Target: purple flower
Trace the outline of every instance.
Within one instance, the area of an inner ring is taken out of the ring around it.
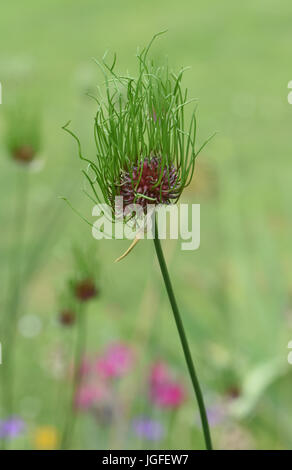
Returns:
[[[214,405],[207,408],[207,414],[210,426],[216,426],[221,424],[226,420],[227,414],[226,410],[224,406],[217,404],[219,405]]]
[[[214,403],[214,404],[208,407],[206,411],[207,413],[208,420],[210,427],[215,427],[224,424],[228,418],[228,412],[226,406],[222,403]],[[196,424],[201,428],[201,424],[200,419],[198,413],[196,416]]]
[[[140,437],[148,440],[155,441],[159,441],[163,437],[164,433],[162,424],[158,421],[142,416],[135,419],[132,424],[134,432]]]
[[[16,437],[23,432],[25,428],[25,424],[23,420],[21,418],[15,417],[8,418],[10,419],[0,421],[0,438],[14,438]]]

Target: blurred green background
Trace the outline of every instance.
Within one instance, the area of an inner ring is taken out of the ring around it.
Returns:
[[[77,326],[65,329],[57,320],[69,279],[74,277],[73,246],[85,250],[85,258],[99,266],[98,282],[100,294],[87,308],[88,331],[87,354],[98,354],[112,342],[124,342],[134,350],[136,360],[130,374],[115,384],[115,392],[124,405],[108,424],[101,423],[93,412],[79,413],[71,445],[75,448],[203,448],[196,408],[177,334],[151,241],[142,241],[122,263],[112,262],[128,247],[129,241],[93,241],[90,228],[58,197],[63,195],[90,220],[92,205],[82,192],[83,180],[75,143],[60,129],[70,118],[72,127],[80,137],[85,155],[94,155],[93,126],[95,103],[86,96],[103,80],[92,57],[101,58],[105,50],[118,53],[118,71],[135,74],[137,46],[143,47],[157,31],[169,29],[154,45],[151,53],[158,61],[167,56],[171,67],[191,66],[183,78],[190,95],[199,99],[198,118],[198,141],[203,142],[214,130],[219,132],[199,157],[192,183],[182,200],[201,204],[201,244],[199,250],[191,252],[181,251],[179,241],[165,241],[163,245],[210,414],[217,414],[212,427],[215,448],[288,449],[292,447],[292,380],[287,345],[292,336],[291,181],[291,137],[292,109],[287,100],[287,84],[292,78],[290,60],[292,4],[287,1],[249,0],[241,4],[230,1],[146,1],[51,0],[47,2],[17,0],[2,4],[0,10],[0,78],[3,93],[0,109],[1,279],[1,318],[7,317],[13,297],[18,296],[16,336],[14,346],[15,374],[15,403],[13,414],[25,421],[25,431],[9,441],[10,448],[58,447],[66,408],[66,394],[71,384],[61,371],[70,361]],[[23,177],[24,170],[11,159],[5,143],[6,112],[12,104],[24,100],[40,111],[42,132],[39,168]],[[158,409],[147,400],[147,377],[150,363],[161,357],[188,389],[188,398],[176,412]],[[141,410],[172,431],[163,440],[156,442],[138,439],[130,424]],[[27,211],[24,235],[16,212],[23,185],[27,185]],[[20,295],[13,291],[13,266],[21,271]],[[5,387],[5,348],[2,348],[3,363],[0,367],[1,388]],[[7,418],[2,404],[0,421]],[[41,439],[37,433],[49,434]]]

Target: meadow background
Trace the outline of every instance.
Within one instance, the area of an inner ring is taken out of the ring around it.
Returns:
[[[84,154],[94,155],[93,122],[95,103],[85,93],[94,91],[103,79],[92,57],[101,58],[105,50],[118,53],[118,71],[135,73],[137,46],[143,47],[157,31],[168,29],[168,33],[155,42],[151,53],[158,62],[167,56],[171,67],[191,66],[183,78],[190,95],[199,99],[198,118],[198,142],[202,141],[215,131],[219,132],[198,158],[193,182],[183,196],[183,201],[201,204],[201,244],[199,250],[191,252],[181,251],[179,241],[165,241],[163,245],[210,415],[215,448],[288,449],[292,447],[292,379],[287,346],[292,337],[291,177],[291,137],[292,109],[287,100],[287,85],[291,78],[291,1],[249,0],[241,4],[230,1],[135,1],[53,0],[46,2],[17,0],[2,3],[0,9],[0,79],[3,90],[3,102],[0,108],[0,207],[1,225],[0,316],[2,321],[19,292],[10,273],[18,265],[21,280],[14,351],[15,367],[15,405],[13,415],[24,422],[23,430],[7,440],[9,448],[59,448],[70,391],[70,367],[77,326],[65,327],[57,320],[68,291],[68,281],[76,274],[74,251],[83,250],[85,261],[97,268],[98,297],[87,304],[86,313],[88,324],[87,356],[96,357],[112,344],[124,344],[133,351],[134,361],[129,371],[111,385],[112,397],[101,420],[101,410],[79,411],[70,447],[83,449],[148,448],[198,449],[203,447],[197,412],[178,338],[151,241],[143,242],[120,264],[112,262],[128,247],[128,241],[93,241],[90,229],[58,196],[64,196],[91,221],[91,203],[82,192],[83,180],[75,142],[60,128],[70,119],[81,140]],[[27,211],[24,234],[17,209],[21,195],[24,170],[12,160],[5,143],[6,115],[10,105],[24,99],[30,106],[39,108],[42,133],[39,170],[26,173]],[[163,360],[186,391],[186,399],[177,410],[160,409],[148,399],[149,369],[156,360]],[[153,420],[166,430],[158,440],[140,436],[132,423],[142,415]],[[0,369],[1,390],[5,387],[5,351]],[[2,404],[0,408],[0,422],[8,418]]]

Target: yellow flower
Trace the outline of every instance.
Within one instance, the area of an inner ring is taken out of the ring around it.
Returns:
[[[35,431],[34,440],[34,444],[36,449],[39,450],[53,450],[57,448],[58,442],[58,433],[55,427],[51,426],[47,425],[49,426],[44,426],[40,427]]]

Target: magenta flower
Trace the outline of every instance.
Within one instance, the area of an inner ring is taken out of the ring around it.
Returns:
[[[95,369],[102,377],[107,378],[115,378],[124,376],[130,369],[133,364],[133,353],[129,347],[123,344],[112,344],[106,351],[102,357],[98,358],[95,364]]]
[[[162,407],[171,408],[176,408],[180,406],[185,400],[185,392],[183,387],[180,383],[168,382],[163,384],[162,384],[157,387],[153,390],[152,398],[153,402]]]
[[[179,383],[174,381],[171,376],[168,366],[162,361],[158,361],[158,362],[154,364],[151,370],[150,377],[150,397],[153,402],[157,405],[161,407],[168,408],[177,408],[185,401],[186,397],[185,389],[183,385]]]
[[[85,411],[103,404],[106,403],[110,395],[110,391],[107,380],[120,377],[126,374],[129,370],[133,363],[133,354],[130,348],[126,345],[119,343],[109,346],[107,349],[99,358],[94,360],[89,357],[84,356],[79,367],[79,374],[80,382],[74,398],[74,405],[76,409]]]

